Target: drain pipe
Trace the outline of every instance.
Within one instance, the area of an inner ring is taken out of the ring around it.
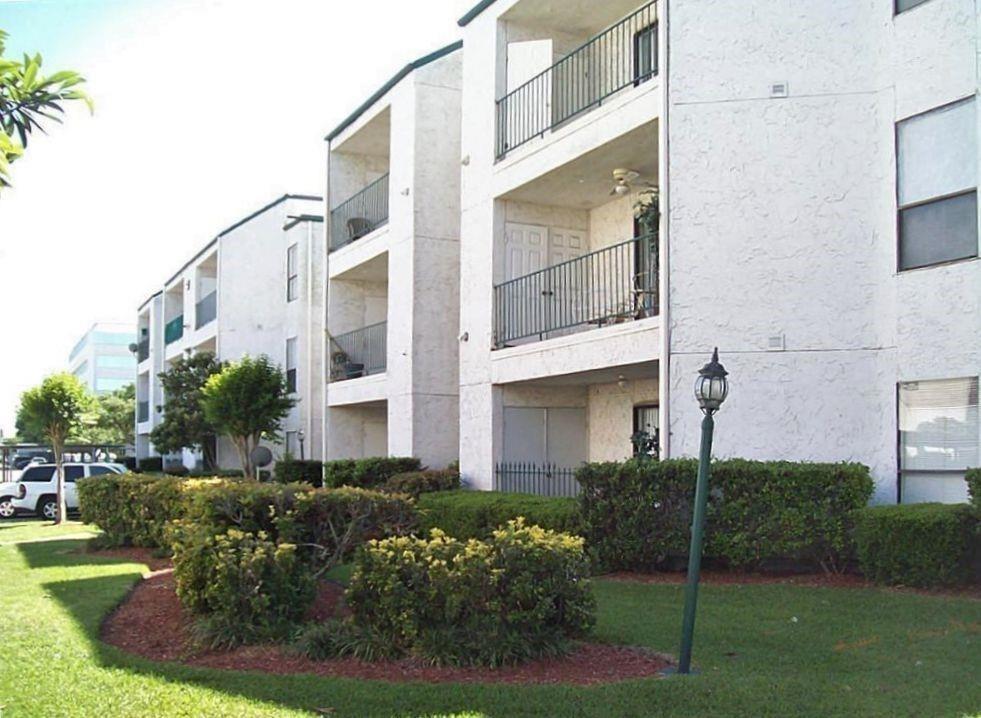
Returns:
[[[670,387],[671,336],[670,325],[670,214],[670,177],[669,172],[670,140],[669,126],[670,104],[670,0],[660,0],[664,15],[659,19],[661,56],[658,60],[660,69],[662,107],[658,130],[659,138],[659,198],[661,215],[659,228],[660,334],[660,355],[658,365],[658,397],[661,444],[660,453],[662,458],[671,458]]]

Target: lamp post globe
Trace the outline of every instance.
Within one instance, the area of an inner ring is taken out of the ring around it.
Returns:
[[[700,370],[695,382],[694,389],[695,396],[703,412],[708,415],[716,413],[727,397],[729,389],[727,377],[728,373],[719,361],[718,348],[715,348],[711,361]]]

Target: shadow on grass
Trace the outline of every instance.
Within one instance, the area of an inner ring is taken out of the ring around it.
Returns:
[[[142,576],[137,572],[119,574],[43,583],[40,588],[57,601],[82,629],[92,654],[100,667],[118,669],[152,678],[192,685],[228,695],[315,714],[332,713],[361,716],[459,716],[469,718],[493,718],[514,714],[513,710],[491,710],[487,703],[495,701],[482,686],[383,683],[343,678],[324,678],[311,675],[276,675],[219,670],[185,665],[172,662],[154,662],[125,652],[99,640],[102,622],[126,596]],[[66,540],[20,545],[20,549],[32,568],[122,564],[133,563],[122,559],[94,555],[85,551],[86,540]]]

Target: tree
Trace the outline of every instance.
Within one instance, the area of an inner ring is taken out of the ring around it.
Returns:
[[[264,355],[254,359],[245,355],[240,361],[228,364],[217,374],[208,379],[202,393],[202,404],[206,418],[219,432],[228,436],[237,449],[245,476],[250,479],[255,479],[255,468],[251,455],[263,437],[277,442],[282,421],[296,402],[288,393],[286,378],[282,371]]]
[[[132,445],[135,440],[135,386],[130,384],[109,394],[98,396],[96,400],[96,410],[88,424],[79,433],[69,438],[82,443],[113,445]]]
[[[221,365],[212,354],[205,352],[177,359],[170,370],[159,375],[164,394],[163,421],[152,430],[150,438],[156,450],[160,453],[178,452],[185,448],[202,450],[205,466],[214,468],[216,461],[213,448],[214,427],[206,418],[201,404],[202,390],[209,378],[221,371]]]
[[[64,522],[66,515],[64,488],[63,453],[66,440],[81,429],[84,422],[95,410],[95,403],[78,378],[71,374],[61,373],[46,378],[42,384],[22,393],[17,423],[33,434],[42,434],[52,446],[56,464],[58,513],[56,523]]]
[[[10,185],[10,164],[21,156],[28,143],[29,136],[36,130],[43,132],[42,121],[47,120],[60,123],[64,114],[63,103],[70,101],[82,101],[92,110],[92,101],[79,87],[86,81],[78,73],[71,71],[62,71],[46,76],[41,73],[42,57],[38,53],[32,57],[25,54],[22,61],[4,58],[6,32],[0,29],[0,188]]]

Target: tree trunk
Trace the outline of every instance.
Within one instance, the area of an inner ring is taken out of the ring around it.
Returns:
[[[56,471],[57,478],[56,485],[57,513],[55,524],[61,524],[67,519],[67,509],[65,495],[65,488],[63,462],[63,440],[55,438],[52,442],[52,446],[55,457]]]
[[[240,460],[242,467],[244,478],[249,480],[254,478],[251,468],[251,459],[248,444],[248,439],[245,437],[233,437],[232,439],[239,454]]]

